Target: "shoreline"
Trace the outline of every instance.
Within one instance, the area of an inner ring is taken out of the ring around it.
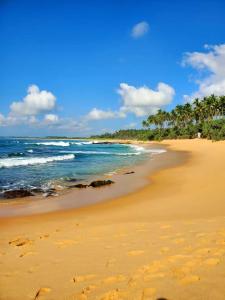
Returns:
[[[146,154],[149,156],[142,160],[131,165],[124,166],[118,169],[116,173],[111,175],[110,173],[114,173],[114,169],[106,174],[92,176],[89,180],[90,182],[96,180],[111,180],[115,183],[106,187],[81,189],[73,188],[67,188],[63,190],[56,191],[58,196],[45,197],[37,195],[35,196],[23,198],[6,200],[1,200],[0,207],[0,218],[28,215],[31,214],[49,213],[52,211],[74,209],[85,206],[93,205],[99,202],[112,200],[111,199],[130,194],[140,189],[149,184],[148,176],[162,169],[171,167],[180,164],[188,158],[188,154],[169,150],[166,146],[158,143],[152,142],[145,143],[127,140],[124,144],[128,143],[135,145],[140,145],[147,148],[154,149],[165,149],[166,153],[156,154]],[[87,181],[85,180],[75,183],[87,183]],[[131,174],[125,174],[128,172],[135,172]],[[109,140],[105,140],[102,142],[109,142]],[[122,141],[119,140],[114,142],[117,143]]]
[[[223,300],[225,292],[224,283],[225,253],[225,212],[224,194],[225,160],[224,156],[225,142],[214,143],[204,140],[177,140],[159,143],[167,146],[173,151],[186,151],[190,154],[184,163],[168,168],[159,170],[148,176],[152,182],[141,189],[115,199],[80,208],[38,215],[3,219],[0,221],[1,243],[0,255],[1,265],[0,298],[14,300],[20,299],[27,300],[35,299],[35,295],[40,294],[36,299],[59,300],[67,299],[76,300],[155,300],[159,298],[188,300],[209,299]]]

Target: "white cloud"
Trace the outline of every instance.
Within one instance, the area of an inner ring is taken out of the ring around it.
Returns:
[[[147,22],[143,21],[139,23],[138,23],[132,28],[131,35],[134,38],[139,38],[143,36],[148,33],[149,29],[149,24]]]
[[[222,45],[218,45],[210,46],[206,45],[205,48],[208,52],[196,52],[186,53],[183,60],[183,66],[190,65],[195,69],[199,71],[206,71],[201,78],[196,81],[196,84],[198,84],[198,90],[191,95],[192,96],[185,95],[186,100],[190,100],[196,97],[201,97],[213,94],[218,95],[223,95],[225,91],[225,44],[220,44]]]
[[[168,104],[171,102],[175,94],[174,89],[170,86],[164,83],[160,82],[157,86],[156,90],[149,89],[146,85],[138,88],[129,85],[125,83],[121,83],[118,92],[122,98],[123,105],[120,109],[123,113],[131,112],[138,116],[143,116],[151,113],[155,113],[159,108]]]
[[[118,118],[125,118],[128,113],[133,113],[138,117],[156,113],[158,109],[170,103],[174,97],[175,93],[174,89],[170,86],[164,83],[160,82],[157,86],[156,90],[152,90],[146,86],[139,87],[137,88],[126,83],[121,83],[119,88],[117,92],[121,96],[122,100],[122,106],[116,111],[107,110],[107,111],[95,108],[90,111],[85,117],[86,120],[98,120]]]
[[[125,114],[122,112],[112,111],[110,110],[106,111],[95,108],[94,108],[86,115],[86,119],[89,120],[101,120],[106,119],[121,118],[125,117]]]
[[[50,111],[54,109],[56,104],[56,97],[50,92],[44,90],[40,91],[37,85],[30,85],[27,91],[27,95],[24,97],[22,101],[13,102],[10,107],[11,111],[10,113],[11,115],[20,116],[34,116],[39,114],[42,113]]]
[[[58,115],[54,114],[46,114],[44,118],[44,122],[45,121],[48,123],[55,123],[59,121],[59,119]]]

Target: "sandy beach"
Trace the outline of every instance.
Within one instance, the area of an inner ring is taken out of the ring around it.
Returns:
[[[0,300],[28,300],[41,299],[56,300],[67,299],[84,300],[88,299],[111,300],[154,300],[158,299],[171,300],[202,299],[225,300],[224,278],[225,274],[225,157],[225,141],[217,142],[197,140],[175,140],[161,142],[161,146],[166,146],[169,150],[187,154],[186,159],[178,164],[170,165],[153,172],[147,176],[148,183],[129,194],[92,205],[68,210],[28,216],[0,219]]]

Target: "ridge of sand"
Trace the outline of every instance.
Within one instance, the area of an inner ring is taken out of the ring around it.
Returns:
[[[225,270],[225,198],[224,194],[225,170],[225,142],[214,142],[203,140],[179,140],[175,141],[166,141],[162,143],[177,151],[190,151],[191,157],[185,164],[159,171],[151,176],[151,184],[132,194],[92,206],[70,211],[40,216],[33,216],[1,221],[0,232],[0,300],[50,299],[55,300],[67,299],[134,300],[165,299],[172,300],[201,299],[224,300],[225,290],[224,282]]]

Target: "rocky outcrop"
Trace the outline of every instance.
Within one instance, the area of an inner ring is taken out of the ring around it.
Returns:
[[[19,198],[33,196],[34,194],[30,191],[26,189],[21,188],[21,189],[12,190],[4,191],[3,196],[4,198],[8,199]]]
[[[92,187],[96,188],[97,187],[105,186],[106,185],[110,185],[114,183],[113,181],[109,180],[99,180],[91,182],[89,186]]]
[[[75,184],[77,185],[72,185],[68,187],[71,188],[80,188],[80,189],[88,187],[88,185],[84,184]]]

